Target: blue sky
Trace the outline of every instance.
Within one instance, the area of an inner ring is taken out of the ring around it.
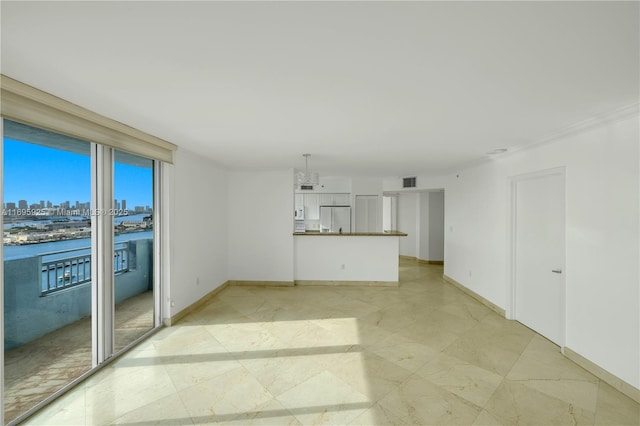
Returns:
[[[4,202],[17,202],[21,199],[26,199],[29,204],[50,200],[55,206],[65,201],[76,202],[89,202],[91,197],[90,157],[83,155],[29,143],[20,142],[5,138],[3,142],[4,146]],[[115,198],[119,200],[127,199],[127,208],[132,208],[137,205],[152,205],[152,169],[138,167],[115,163]]]

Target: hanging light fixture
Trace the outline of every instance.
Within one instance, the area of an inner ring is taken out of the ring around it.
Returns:
[[[310,172],[308,166],[308,158],[312,155],[307,153],[302,155],[305,159],[305,171],[299,171],[301,170],[296,171],[296,183],[300,189],[313,189],[313,186],[319,184],[319,174],[316,172]],[[302,188],[306,186],[308,188]]]

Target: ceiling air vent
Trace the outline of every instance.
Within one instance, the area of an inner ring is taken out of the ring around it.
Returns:
[[[415,188],[416,186],[416,177],[405,177],[407,178],[403,178],[403,188]]]
[[[313,190],[314,188],[314,186],[313,185],[309,185],[301,184],[300,186],[300,190]]]

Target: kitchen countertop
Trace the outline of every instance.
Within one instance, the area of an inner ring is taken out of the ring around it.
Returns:
[[[336,236],[340,237],[359,236],[381,236],[385,237],[392,236],[407,236],[407,234],[399,231],[375,232],[351,233],[337,233],[310,231],[312,232],[306,231],[308,232],[293,233],[294,236]]]

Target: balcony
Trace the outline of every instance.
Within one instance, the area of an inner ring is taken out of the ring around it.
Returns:
[[[90,369],[92,365],[91,288],[91,259],[89,247],[5,261],[5,324],[5,420],[13,419]],[[114,252],[115,293],[115,348],[117,352],[153,327],[153,245],[151,239],[139,239],[116,244]]]

